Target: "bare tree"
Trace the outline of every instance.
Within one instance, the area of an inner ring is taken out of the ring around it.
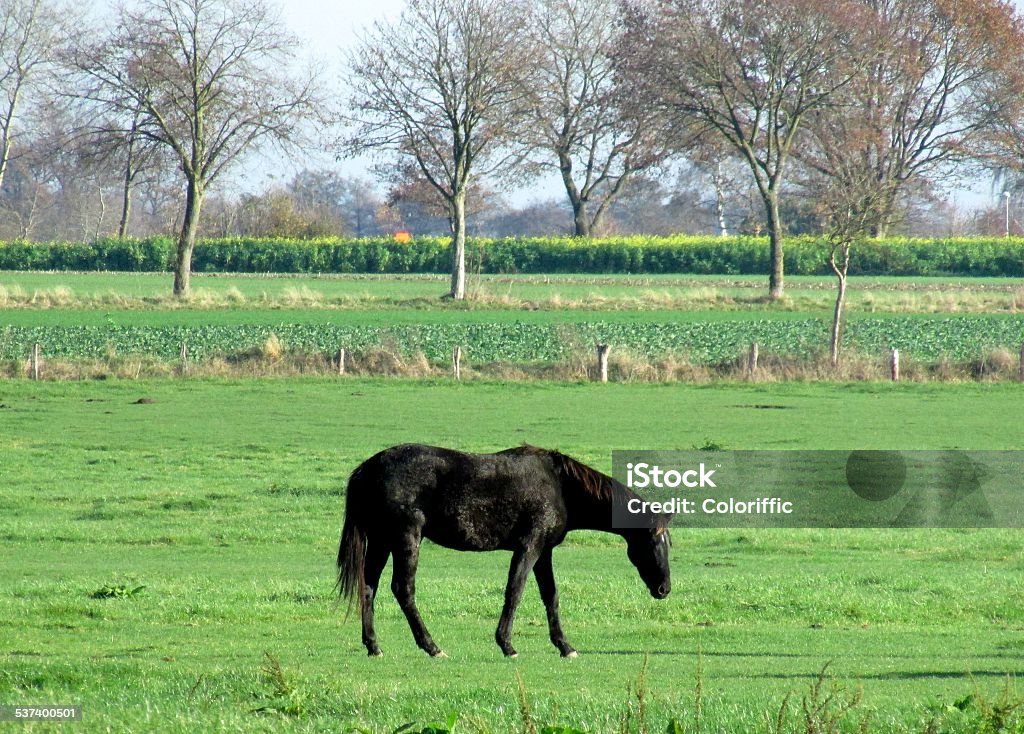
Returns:
[[[17,127],[25,100],[33,85],[45,81],[46,72],[56,63],[60,45],[66,41],[70,32],[71,17],[69,9],[59,6],[50,0],[0,0],[0,186],[2,186],[10,161]]]
[[[1000,226],[996,227],[990,223],[983,228],[988,231],[997,230],[1007,233],[1012,230],[1014,216],[1009,212],[1013,205],[1019,207],[1024,190],[1024,90],[1012,105],[1008,106],[985,135],[982,144],[981,161],[992,175],[992,185],[993,193],[999,192],[1001,200],[998,206]],[[1020,81],[1024,84],[1024,65],[1022,65]],[[991,213],[986,218],[993,218]]]
[[[378,213],[384,205],[384,201],[369,179],[344,176],[332,170],[312,170],[306,169],[295,175],[287,186],[299,205],[308,211],[315,212],[322,221],[331,223],[336,232],[353,235],[358,238],[381,234],[383,230],[377,220]]]
[[[744,160],[737,156],[733,147],[727,145],[719,138],[710,138],[695,143],[686,155],[695,172],[701,174],[711,186],[712,194],[707,203],[713,212],[718,235],[723,238],[729,235],[729,219],[736,223],[743,218],[740,213],[746,208],[742,202],[750,186],[749,168]]]
[[[0,211],[4,214],[3,221],[0,225],[0,237],[26,240],[33,239],[37,236],[40,222],[55,205],[55,199],[53,182],[48,166],[32,153],[19,157],[10,163],[0,195]]]
[[[991,132],[1022,93],[1018,76],[1024,65],[1024,29],[1012,6],[1000,0],[859,0],[865,10],[861,47],[845,47],[862,58],[870,59],[833,98],[833,105],[813,110],[805,127],[808,135],[798,157],[828,177],[863,191],[869,171],[874,178],[878,212],[872,218],[872,235],[884,237],[896,218],[900,195],[915,178],[926,182],[938,173],[949,174],[953,165],[976,158]]]
[[[169,168],[174,162],[168,155],[167,147],[157,143],[142,132],[145,114],[140,106],[124,117],[124,130],[120,120],[96,121],[95,112],[88,104],[79,106],[75,111],[80,118],[65,128],[65,148],[76,151],[85,169],[103,169],[105,174],[114,176],[117,180],[117,192],[110,198],[119,200],[119,215],[115,237],[123,240],[128,233],[136,190],[142,184],[156,177],[158,167]]]
[[[619,196],[633,175],[658,163],[665,155],[663,139],[656,128],[652,114],[645,107],[628,104],[628,96],[615,84],[613,58],[620,34],[619,0],[536,0],[530,22],[533,45],[537,50],[531,73],[532,121],[527,133],[529,146],[543,155],[538,161],[540,167],[558,169],[572,208],[575,235],[586,237],[601,232],[602,222],[611,203]]]
[[[809,112],[829,103],[833,94],[848,82],[849,76],[822,73],[836,64],[858,28],[859,18],[848,5],[816,0],[653,0],[648,3],[631,5],[626,16],[627,32],[616,59],[639,105],[651,104],[679,118],[679,128],[720,137],[744,159],[752,172],[765,209],[771,250],[770,298],[783,296],[783,228],[778,203],[786,170],[802,124]]]
[[[84,156],[76,141],[67,134],[74,122],[73,111],[55,97],[48,98],[40,93],[26,105],[20,119],[16,153],[12,156],[4,178],[2,207],[21,238],[48,239],[88,239],[96,236],[102,227],[103,211],[110,189],[104,171]]]
[[[73,65],[84,78],[79,95],[98,106],[99,118],[114,125],[100,132],[125,135],[126,141],[138,137],[165,147],[179,166],[185,181],[184,210],[178,235],[173,293],[177,296],[189,295],[191,263],[204,197],[210,187],[238,158],[261,142],[291,143],[299,138],[302,121],[312,113],[315,105],[313,76],[300,79],[288,73],[298,41],[283,30],[280,18],[259,0],[141,0],[134,9],[123,8],[116,24],[104,39],[80,49],[72,56]]]
[[[816,189],[819,212],[823,215],[825,237],[829,247],[828,265],[837,279],[837,287],[830,338],[830,355],[833,368],[838,366],[840,357],[844,312],[847,291],[849,267],[852,247],[875,232],[886,212],[885,203],[891,200],[896,182],[877,178],[877,172],[871,162],[858,154],[863,142],[851,138],[841,166],[842,175],[821,179]]]
[[[122,239],[127,236],[132,209],[133,195],[137,185],[148,175],[152,175],[157,167],[163,165],[167,157],[165,148],[141,132],[146,115],[142,107],[137,107],[131,113],[126,131],[112,139],[96,141],[98,152],[103,158],[115,162],[121,173],[120,180],[120,216],[118,221],[117,238]],[[108,126],[115,130],[117,126]]]
[[[523,95],[521,76],[528,63],[523,33],[524,7],[510,0],[411,0],[396,23],[377,22],[347,59],[354,92],[351,104],[356,125],[355,135],[347,142],[350,152],[376,151],[410,161],[445,206],[452,231],[452,276],[449,297],[460,300],[465,298],[466,198],[474,180],[506,165],[509,142],[513,139]]]

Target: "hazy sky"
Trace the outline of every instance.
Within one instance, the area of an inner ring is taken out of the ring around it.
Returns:
[[[361,30],[379,19],[397,19],[406,0],[285,0],[278,0],[285,23],[302,41],[311,56],[316,57],[332,85],[340,76],[344,49],[353,46]],[[334,162],[332,158],[325,158],[321,161],[307,160],[276,161],[272,160],[254,161],[242,177],[246,188],[261,190],[272,180],[283,183],[302,168],[323,165],[339,166],[347,175],[368,175],[366,162],[352,161]],[[953,194],[962,207],[984,206],[997,198],[991,191],[988,181],[979,181],[972,191],[958,191]],[[563,195],[556,177],[545,183],[531,186],[528,192],[518,192],[511,198],[518,203],[523,203],[539,196],[545,198]],[[1016,6],[1024,11],[1024,0],[1014,0]]]
[[[362,28],[370,25],[378,18],[397,18],[404,4],[404,0],[289,0],[280,3],[285,21],[294,33],[304,40],[308,39],[316,54],[338,56],[340,47],[351,45]]]
[[[357,39],[360,31],[380,18],[396,19],[399,15],[406,0],[289,0],[280,3],[285,22],[296,35],[309,44],[309,51],[320,59],[332,74],[340,74],[342,48],[351,47]],[[995,198],[987,181],[981,181],[974,187],[975,191],[957,191],[954,196],[963,207],[985,206]],[[531,187],[531,193],[519,193],[512,198],[518,202],[528,201],[539,193],[544,197],[561,195],[560,185],[556,179],[544,185]],[[346,173],[365,174],[365,163],[341,162],[341,166]],[[1024,0],[1012,0],[1019,9],[1024,10]],[[262,188],[259,181],[250,180],[249,184],[258,189]],[[281,170],[281,178],[287,177],[285,171]]]
[[[271,0],[281,11],[284,22],[302,43],[302,53],[315,59],[326,83],[333,89],[339,89],[344,49],[354,46],[362,30],[378,19],[397,19],[406,0],[372,0],[368,2],[356,0]],[[271,154],[266,156],[259,155],[237,172],[235,176],[244,187],[255,192],[261,191],[273,181],[283,184],[304,168],[337,167],[346,174],[370,177],[365,161],[336,161],[328,154],[318,160],[311,154],[309,159],[297,160],[280,160]]]

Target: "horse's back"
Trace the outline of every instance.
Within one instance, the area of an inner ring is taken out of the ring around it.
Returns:
[[[541,451],[524,452],[510,451],[493,454],[471,454],[438,447],[414,444],[404,444],[383,450],[362,464],[353,475],[359,475],[358,486],[349,489],[363,493],[361,504],[369,510],[363,514],[380,526],[398,531],[411,527],[418,528],[424,537],[445,546],[463,550],[514,549],[523,538],[531,534],[550,536],[564,535],[566,512],[557,477],[547,456]]]

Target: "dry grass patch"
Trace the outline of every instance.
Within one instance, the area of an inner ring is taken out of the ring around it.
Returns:
[[[972,374],[979,379],[991,379],[995,380],[1011,378],[1016,375],[1018,368],[1018,355],[1013,354],[1007,348],[998,348],[986,351],[977,362],[973,364]]]

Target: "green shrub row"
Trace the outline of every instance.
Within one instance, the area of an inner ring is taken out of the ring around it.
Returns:
[[[742,237],[675,236],[671,237],[631,237],[582,240],[566,237],[539,238],[471,239],[467,244],[467,268],[472,273],[551,273],[720,274],[755,275],[769,272],[769,250],[766,238]],[[399,243],[387,238],[352,240],[334,238],[309,240],[227,238],[202,240],[196,246],[193,258],[194,272],[303,273],[444,273],[450,271],[450,247],[446,238],[419,238],[410,243]],[[850,274],[919,276],[942,275],[1024,277],[1024,238],[967,238],[921,239],[892,238],[858,244],[852,251]],[[100,240],[90,243],[48,243],[14,242],[0,243],[0,270],[168,271],[173,259],[173,241],[165,236],[137,240]],[[785,242],[785,272],[796,275],[829,275],[826,244],[822,238],[798,237]]]
[[[22,241],[0,242],[0,270],[85,271],[152,272],[169,270],[172,262],[173,242],[164,236],[143,239],[101,239],[90,243],[70,242],[32,242]]]

